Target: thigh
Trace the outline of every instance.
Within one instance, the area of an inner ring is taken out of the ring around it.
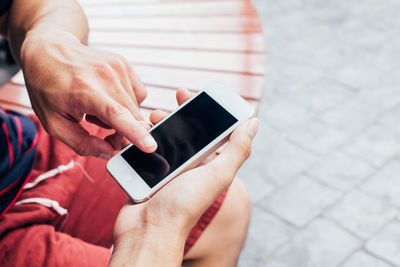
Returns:
[[[250,215],[250,201],[247,190],[242,182],[237,177],[235,179],[230,187],[223,203],[215,217],[201,235],[190,251],[184,256],[184,260],[200,260],[207,263],[206,266],[211,264],[215,258],[220,258],[216,261],[223,259],[228,259],[234,262],[237,258],[243,244],[243,242],[247,232],[248,223]],[[220,262],[219,266],[226,266]]]
[[[217,214],[225,200],[228,191],[226,191],[217,197],[217,198],[213,203],[199,219],[196,224],[191,230],[185,243],[184,250],[184,255],[187,255],[189,251],[193,248],[206,229],[212,222],[214,218]]]
[[[82,179],[73,196],[69,205],[69,217],[64,225],[63,232],[67,233],[74,236],[91,243],[104,246],[109,248],[113,243],[113,227],[120,209],[128,198],[125,193],[108,173],[105,167],[105,161],[98,159],[92,158],[84,161],[82,165],[86,173],[90,175],[91,179]]]
[[[56,232],[52,226],[48,225],[33,225],[27,227],[16,229],[8,233],[0,239],[0,258],[1,266],[11,266],[15,267],[22,266],[47,266],[51,267],[62,266],[96,267],[107,266],[111,255],[111,251],[103,247],[90,244],[81,240],[60,232]]]
[[[31,116],[38,129],[39,139],[35,163],[30,184],[42,180],[29,190],[24,190],[17,202],[24,201],[30,201],[38,199],[45,199],[49,201],[55,201],[67,213],[62,224],[56,227],[56,231],[61,231],[90,243],[107,247],[112,246],[112,229],[120,208],[126,200],[127,196],[106,171],[106,161],[95,157],[81,157],[64,144],[46,133],[36,117]],[[92,134],[103,138],[110,131],[84,123],[85,127]],[[52,221],[37,221],[37,223],[52,224]]]
[[[27,203],[14,205],[5,215],[0,222],[0,258],[1,266],[97,266],[106,266],[111,256],[110,249],[88,243],[80,239],[61,232],[57,230],[62,227],[64,221],[67,215],[63,213],[61,209],[56,209],[47,207],[38,203]],[[45,198],[37,198],[38,201]]]

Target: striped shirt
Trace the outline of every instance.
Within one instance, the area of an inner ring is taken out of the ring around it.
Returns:
[[[34,161],[36,147],[38,140],[37,128],[31,119],[19,113],[5,109],[0,106],[0,219],[14,203],[20,194],[25,183],[29,180]]]

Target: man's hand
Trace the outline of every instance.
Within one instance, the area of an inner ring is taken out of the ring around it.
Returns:
[[[14,0],[10,9],[2,21],[7,21],[6,27],[12,50],[17,61],[22,67],[33,109],[46,130],[53,136],[61,140],[80,154],[110,158],[114,153],[114,149],[120,149],[124,137],[145,152],[153,152],[158,145],[147,131],[138,107],[146,96],[145,88],[132,68],[121,56],[92,49],[86,46],[87,42],[88,27],[85,15],[76,0],[38,0],[32,1]],[[99,126],[114,129],[116,132],[103,140],[89,134],[80,124],[86,113],[86,120]]]
[[[114,228],[115,248],[110,264],[118,266],[128,262],[132,266],[180,266],[183,254],[183,248],[187,235],[198,219],[221,193],[228,188],[240,167],[250,155],[252,140],[258,129],[260,122],[256,119],[250,119],[239,126],[232,134],[229,141],[220,154],[206,164],[188,171],[175,178],[145,203],[134,205],[128,203],[121,209]],[[191,96],[189,92],[180,89],[177,93],[178,104],[181,104]],[[152,123],[156,123],[166,116],[166,112],[154,111],[151,117]]]
[[[120,149],[122,135],[145,152],[153,152],[158,146],[141,122],[143,118],[139,110],[139,105],[146,96],[146,90],[136,74],[126,60],[120,56],[104,52],[85,46],[73,35],[54,38],[54,36],[38,36],[33,35],[26,38],[21,51],[21,64],[33,109],[48,133],[60,140],[72,148],[79,154],[84,155],[99,156],[107,159],[112,156],[114,149]],[[86,113],[86,120],[99,126],[114,129],[117,133],[103,140],[95,136],[91,136],[79,123],[84,117]]]

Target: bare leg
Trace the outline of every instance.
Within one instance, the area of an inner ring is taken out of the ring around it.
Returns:
[[[246,236],[250,214],[250,209],[251,205],[248,193],[243,183],[236,177],[230,188],[223,204],[218,213],[192,248],[184,258],[183,266],[210,266],[227,267],[235,266]]]

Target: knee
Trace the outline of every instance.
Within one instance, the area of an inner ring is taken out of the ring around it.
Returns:
[[[195,259],[201,262],[208,263],[203,266],[233,266],[235,263],[238,257],[246,237],[251,207],[249,195],[245,185],[237,178],[235,178],[218,213],[197,243],[195,245],[191,251],[186,255],[186,259]]]
[[[249,194],[245,186],[242,181],[237,178],[236,177],[230,188],[226,199],[226,203],[229,207],[228,208],[228,213],[225,219],[226,220],[225,227],[229,226],[229,234],[232,243],[238,244],[242,245],[247,233],[248,226],[251,210],[251,203]]]

